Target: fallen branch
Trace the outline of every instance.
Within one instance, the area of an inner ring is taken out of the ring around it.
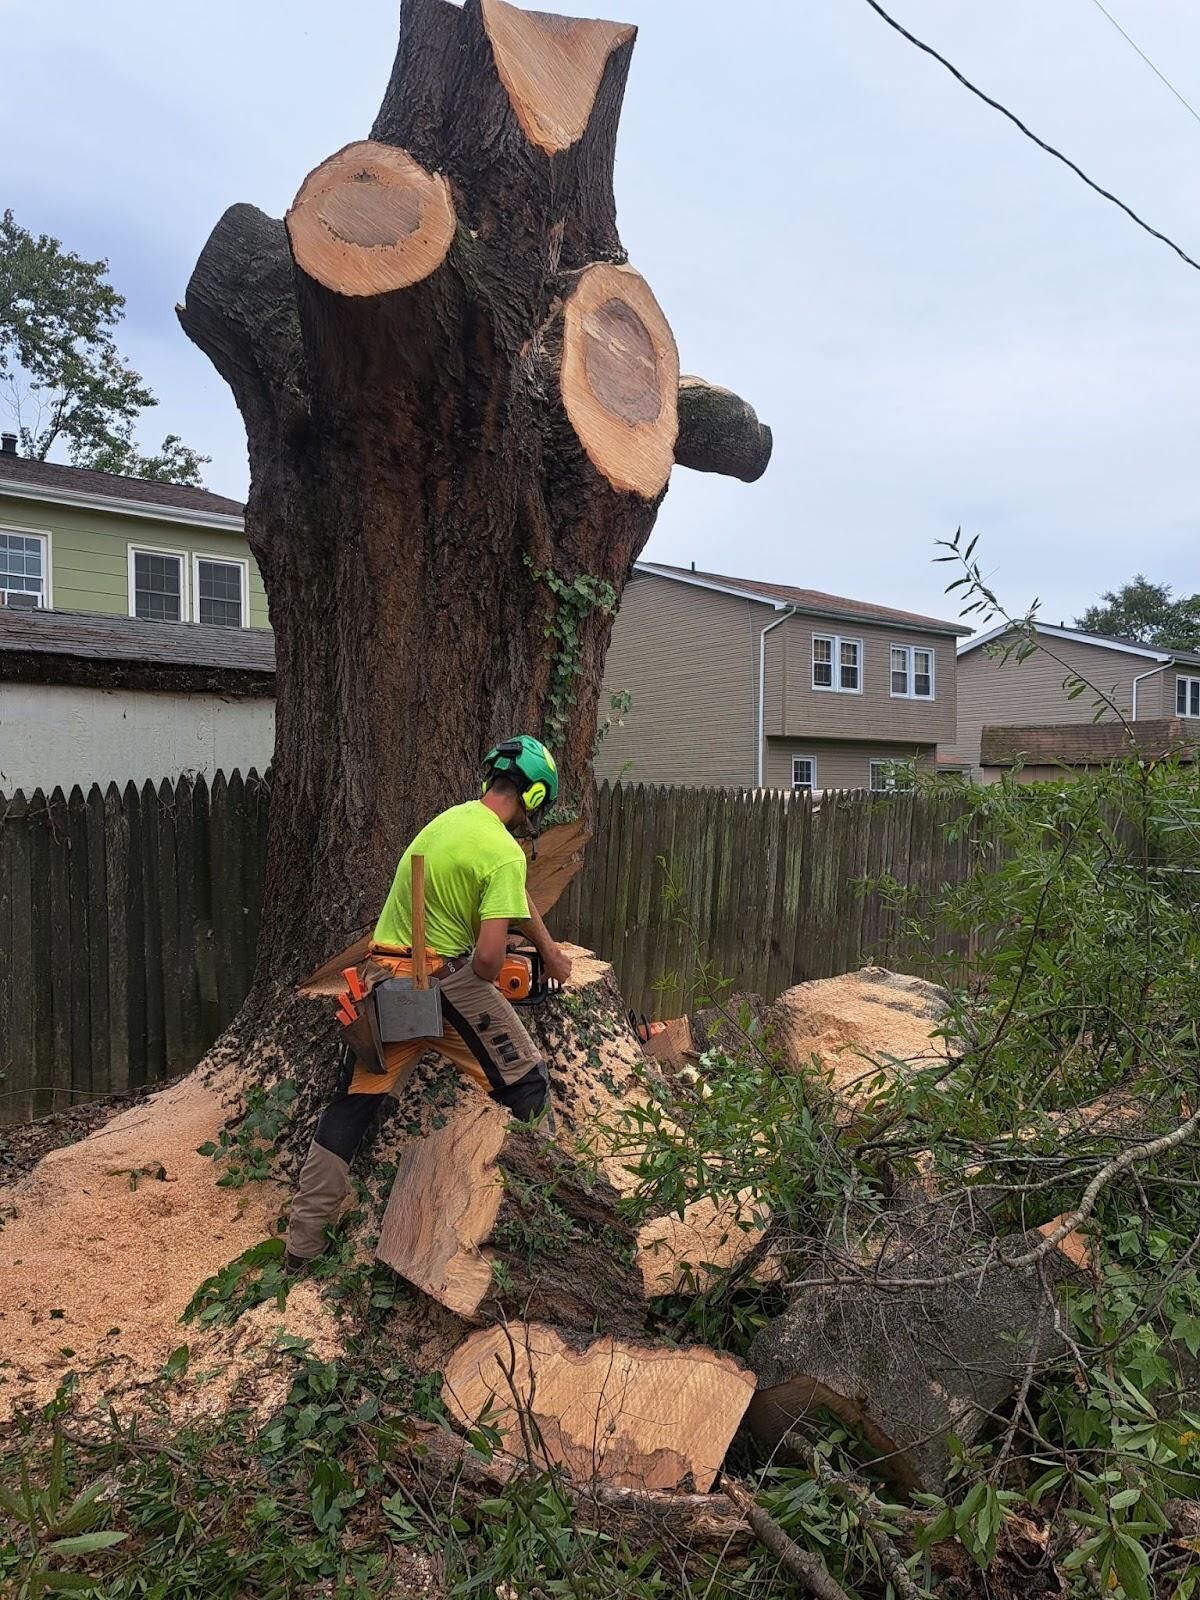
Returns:
[[[920,1591],[909,1573],[903,1557],[884,1525],[885,1509],[867,1485],[847,1475],[835,1472],[823,1456],[794,1433],[788,1433],[781,1442],[782,1449],[796,1455],[807,1464],[820,1484],[854,1510],[879,1559],[881,1568],[900,1600],[921,1600]]]
[[[653,1538],[668,1537],[686,1548],[740,1554],[751,1544],[751,1527],[722,1494],[677,1493],[600,1485],[574,1485],[557,1472],[554,1479],[559,1493],[571,1501],[584,1524],[611,1530],[613,1518],[634,1526]],[[380,1468],[394,1486],[409,1492],[424,1466],[465,1489],[471,1498],[487,1498],[531,1473],[528,1464],[502,1451],[494,1451],[489,1460],[477,1454],[463,1438],[431,1427],[401,1442],[399,1447],[413,1457],[408,1474],[380,1457]],[[366,1427],[357,1428],[360,1437],[379,1455],[379,1443]]]
[[[722,1482],[723,1491],[749,1523],[759,1541],[798,1578],[815,1600],[849,1600],[847,1593],[829,1573],[823,1562],[799,1547],[776,1521],[758,1504],[744,1487],[731,1478],[725,1477]]]

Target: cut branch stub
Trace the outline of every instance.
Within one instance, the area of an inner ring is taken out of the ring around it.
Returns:
[[[523,11],[501,0],[481,0],[481,14],[499,77],[526,138],[549,156],[565,150],[580,139],[587,127],[609,56],[615,48],[636,36],[635,26]]]
[[[677,431],[678,355],[672,331],[645,280],[630,267],[597,263],[582,272],[564,310],[561,386],[566,415],[592,463],[613,487],[654,500],[665,488],[673,462]]]
[[[427,171],[403,150],[372,141],[353,143],[326,160],[306,178],[286,219],[294,260],[305,273],[335,293],[351,296],[377,295],[408,287],[429,276],[444,260],[456,230],[455,210],[446,178]]]
[[[772,437],[770,428],[760,422],[753,408],[732,391],[692,375],[684,375],[680,380],[678,400],[679,432],[675,453],[676,463],[692,469],[732,476],[746,482],[756,481],[765,471],[771,457]]]

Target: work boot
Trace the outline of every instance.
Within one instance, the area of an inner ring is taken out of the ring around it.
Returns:
[[[286,1240],[285,1266],[292,1259],[305,1263],[320,1255],[325,1248],[327,1227],[336,1221],[350,1187],[348,1162],[314,1140],[301,1170],[297,1192],[292,1203]]]
[[[298,1256],[289,1250],[285,1250],[283,1261],[284,1271],[291,1275],[298,1275],[304,1272],[315,1258],[309,1258]]]

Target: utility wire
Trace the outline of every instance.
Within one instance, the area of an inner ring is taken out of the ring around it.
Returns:
[[[1037,135],[1007,107],[984,92],[968,79],[943,55],[913,34],[888,13],[876,0],[866,0],[866,4],[897,33],[922,52],[933,58],[970,92],[1015,125],[1033,143],[1067,167],[1089,188],[1123,212],[1143,231],[1166,245],[1189,266],[1200,272],[1200,263],[1168,236],[1149,224],[1121,199],[1094,181],[1071,159]]]
[[[1102,14],[1196,121],[1200,124],[1200,114],[1187,98],[1173,84],[1126,31],[1119,21],[1106,8],[1099,0],[1092,0],[1092,3]]]

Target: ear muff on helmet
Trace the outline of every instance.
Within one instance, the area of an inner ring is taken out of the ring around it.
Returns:
[[[532,812],[536,810],[544,803],[547,793],[547,787],[545,783],[540,781],[536,781],[522,792],[521,799],[527,812]]]

